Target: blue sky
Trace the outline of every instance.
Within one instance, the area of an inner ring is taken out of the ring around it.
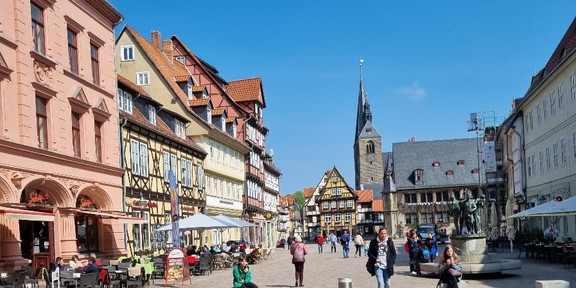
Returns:
[[[486,112],[499,123],[508,115],[513,99],[524,96],[533,75],[544,66],[576,15],[576,0],[542,1],[529,0],[521,1],[393,1],[379,0],[359,1],[249,0],[190,1],[186,0],[161,1],[109,0],[126,18],[115,31],[128,24],[148,38],[152,30],[160,31],[164,40],[175,34],[198,56],[217,68],[224,79],[233,80],[255,77],[262,77],[267,106],[264,112],[265,124],[270,130],[267,140],[267,151],[274,148],[275,164],[282,172],[281,195],[316,186],[324,171],[337,167],[350,186],[354,186],[353,148],[359,80],[359,59],[366,59],[363,68],[365,85],[373,116],[374,125],[382,137],[384,151],[391,151],[392,143],[407,141],[413,136],[418,141],[475,137],[474,132],[467,132],[467,121],[471,112]]]

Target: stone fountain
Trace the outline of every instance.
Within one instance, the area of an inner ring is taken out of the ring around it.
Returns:
[[[495,253],[488,253],[486,242],[486,235],[482,229],[482,225],[481,214],[485,204],[485,196],[481,195],[477,198],[472,198],[472,192],[464,190],[464,198],[459,199],[453,196],[451,210],[454,220],[455,228],[450,238],[454,251],[459,255],[463,274],[477,274],[500,273],[505,270],[521,269],[521,261],[516,259],[500,259]],[[438,273],[438,263],[421,263],[421,272],[427,272]],[[438,251],[440,256],[443,251]]]

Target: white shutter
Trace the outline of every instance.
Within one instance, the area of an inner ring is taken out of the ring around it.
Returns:
[[[168,173],[170,169],[170,154],[167,152],[163,152],[163,162],[164,180],[165,182],[169,182],[169,178]]]
[[[172,170],[176,179],[178,179],[177,162],[177,158],[175,154],[171,154],[171,159],[170,163],[171,165],[170,170]]]

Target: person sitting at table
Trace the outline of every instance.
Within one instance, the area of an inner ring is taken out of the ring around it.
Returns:
[[[78,255],[75,255],[69,260],[68,265],[71,269],[82,268],[84,266],[80,260]]]
[[[88,264],[85,268],[84,266],[84,273],[94,273],[98,272],[99,268],[98,264],[96,262],[96,258],[92,257],[89,257]]]
[[[203,252],[201,254],[201,258],[210,258],[212,255],[210,251],[206,245],[203,248]]]
[[[90,253],[89,257],[94,258],[95,262],[98,266],[104,266],[104,263],[98,260],[95,253]]]
[[[233,273],[233,286],[243,288],[258,288],[258,286],[251,282],[252,275],[247,263],[244,257],[240,256],[238,259],[238,263],[234,266]]]
[[[214,254],[219,254],[221,252],[219,247],[217,246],[219,245],[214,245],[210,250],[211,253]]]
[[[57,269],[55,268],[59,268],[61,269],[64,263],[63,262],[63,258],[61,257],[56,257],[55,261],[50,263],[49,271],[52,272],[53,272]]]

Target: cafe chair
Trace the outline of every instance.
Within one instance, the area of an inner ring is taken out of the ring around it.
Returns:
[[[22,269],[18,270],[15,270],[12,278],[12,282],[11,283],[7,283],[2,287],[9,288],[22,288],[25,286],[26,274],[26,270],[20,270]]]
[[[99,282],[99,273],[82,273],[80,276],[80,281],[79,279],[78,287],[83,288],[87,286],[93,288],[100,287]]]
[[[108,287],[116,287],[120,286],[120,278],[118,274],[117,275],[116,270],[114,267],[110,266],[109,265],[106,269],[108,273],[109,280],[108,285]]]
[[[135,286],[138,287],[142,287],[143,281],[142,273],[141,268],[137,267],[129,267],[127,275],[128,275],[127,284],[127,288]]]
[[[165,263],[162,258],[158,257],[154,257],[156,258],[153,258],[154,267],[154,271],[152,275],[152,280],[154,281],[155,278],[164,278],[165,276]]]
[[[211,265],[212,257],[200,257],[198,269],[198,271],[200,275],[204,274],[205,271],[206,273],[207,274],[212,274],[212,269]]]

